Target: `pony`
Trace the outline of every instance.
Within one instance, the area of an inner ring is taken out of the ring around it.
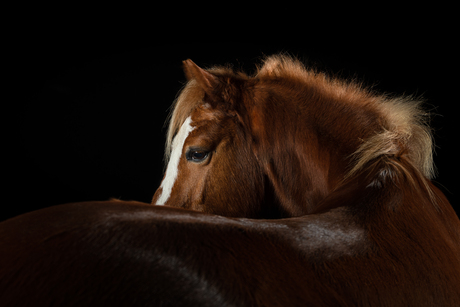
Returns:
[[[189,81],[176,101],[171,115],[164,158],[168,163],[164,179],[153,197],[152,204],[176,206],[209,213],[235,217],[268,218],[294,217],[313,213],[320,209],[323,200],[359,172],[365,172],[377,164],[385,162],[382,170],[382,181],[402,172],[410,178],[431,178],[434,173],[432,154],[432,137],[426,121],[427,115],[420,106],[421,102],[409,97],[391,97],[374,94],[357,84],[328,78],[325,74],[306,69],[299,61],[286,56],[274,56],[267,58],[254,77],[222,67],[203,70],[190,60],[184,61],[184,70]],[[436,204],[431,188],[421,179],[424,189]],[[409,163],[417,174],[411,174],[404,165]]]
[[[266,57],[253,76],[225,67],[202,69],[190,60],[184,61],[184,69],[188,82],[175,102],[169,124],[165,154],[167,165],[164,177],[150,204],[115,200],[61,205],[25,214],[0,223],[0,297],[6,306],[42,305],[89,306],[109,305],[122,306],[460,306],[460,221],[445,196],[429,181],[434,175],[432,152],[433,143],[427,117],[419,101],[410,97],[393,97],[375,93],[356,83],[340,80],[306,68],[300,61],[284,55]]]

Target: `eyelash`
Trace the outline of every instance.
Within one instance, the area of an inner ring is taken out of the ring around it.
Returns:
[[[187,161],[193,162],[196,163],[200,163],[207,159],[209,155],[210,152],[208,151],[197,149],[191,149],[187,151],[186,156]]]

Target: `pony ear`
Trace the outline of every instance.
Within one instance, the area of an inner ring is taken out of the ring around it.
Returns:
[[[196,80],[203,89],[207,94],[212,95],[213,89],[217,86],[219,82],[218,77],[207,71],[201,68],[197,65],[196,65],[192,60],[188,59],[183,62],[183,69],[187,80],[192,80],[192,79]]]

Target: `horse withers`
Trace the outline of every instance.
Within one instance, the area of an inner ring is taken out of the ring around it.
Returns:
[[[204,70],[189,60],[183,63],[188,82],[175,103],[169,125],[165,155],[168,162],[164,178],[153,198],[152,205],[119,201],[79,203],[53,207],[26,214],[0,223],[0,298],[5,305],[82,306],[99,305],[176,306],[460,306],[460,221],[445,197],[429,180],[433,176],[432,137],[420,101],[409,98],[378,95],[354,83],[338,80],[305,68],[298,60],[279,55],[266,58],[253,77],[224,66]]]

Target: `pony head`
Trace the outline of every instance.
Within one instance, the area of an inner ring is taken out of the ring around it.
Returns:
[[[160,205],[179,206],[184,208],[229,216],[265,217],[280,216],[272,202],[273,197],[268,198],[266,194],[265,179],[253,149],[253,139],[248,123],[246,106],[250,105],[252,98],[248,87],[251,83],[248,77],[242,73],[236,74],[229,69],[219,68],[204,70],[188,59],[184,64],[184,69],[188,82],[177,100],[172,114],[168,131],[165,158],[168,163],[165,176],[153,199],[153,204]]]

